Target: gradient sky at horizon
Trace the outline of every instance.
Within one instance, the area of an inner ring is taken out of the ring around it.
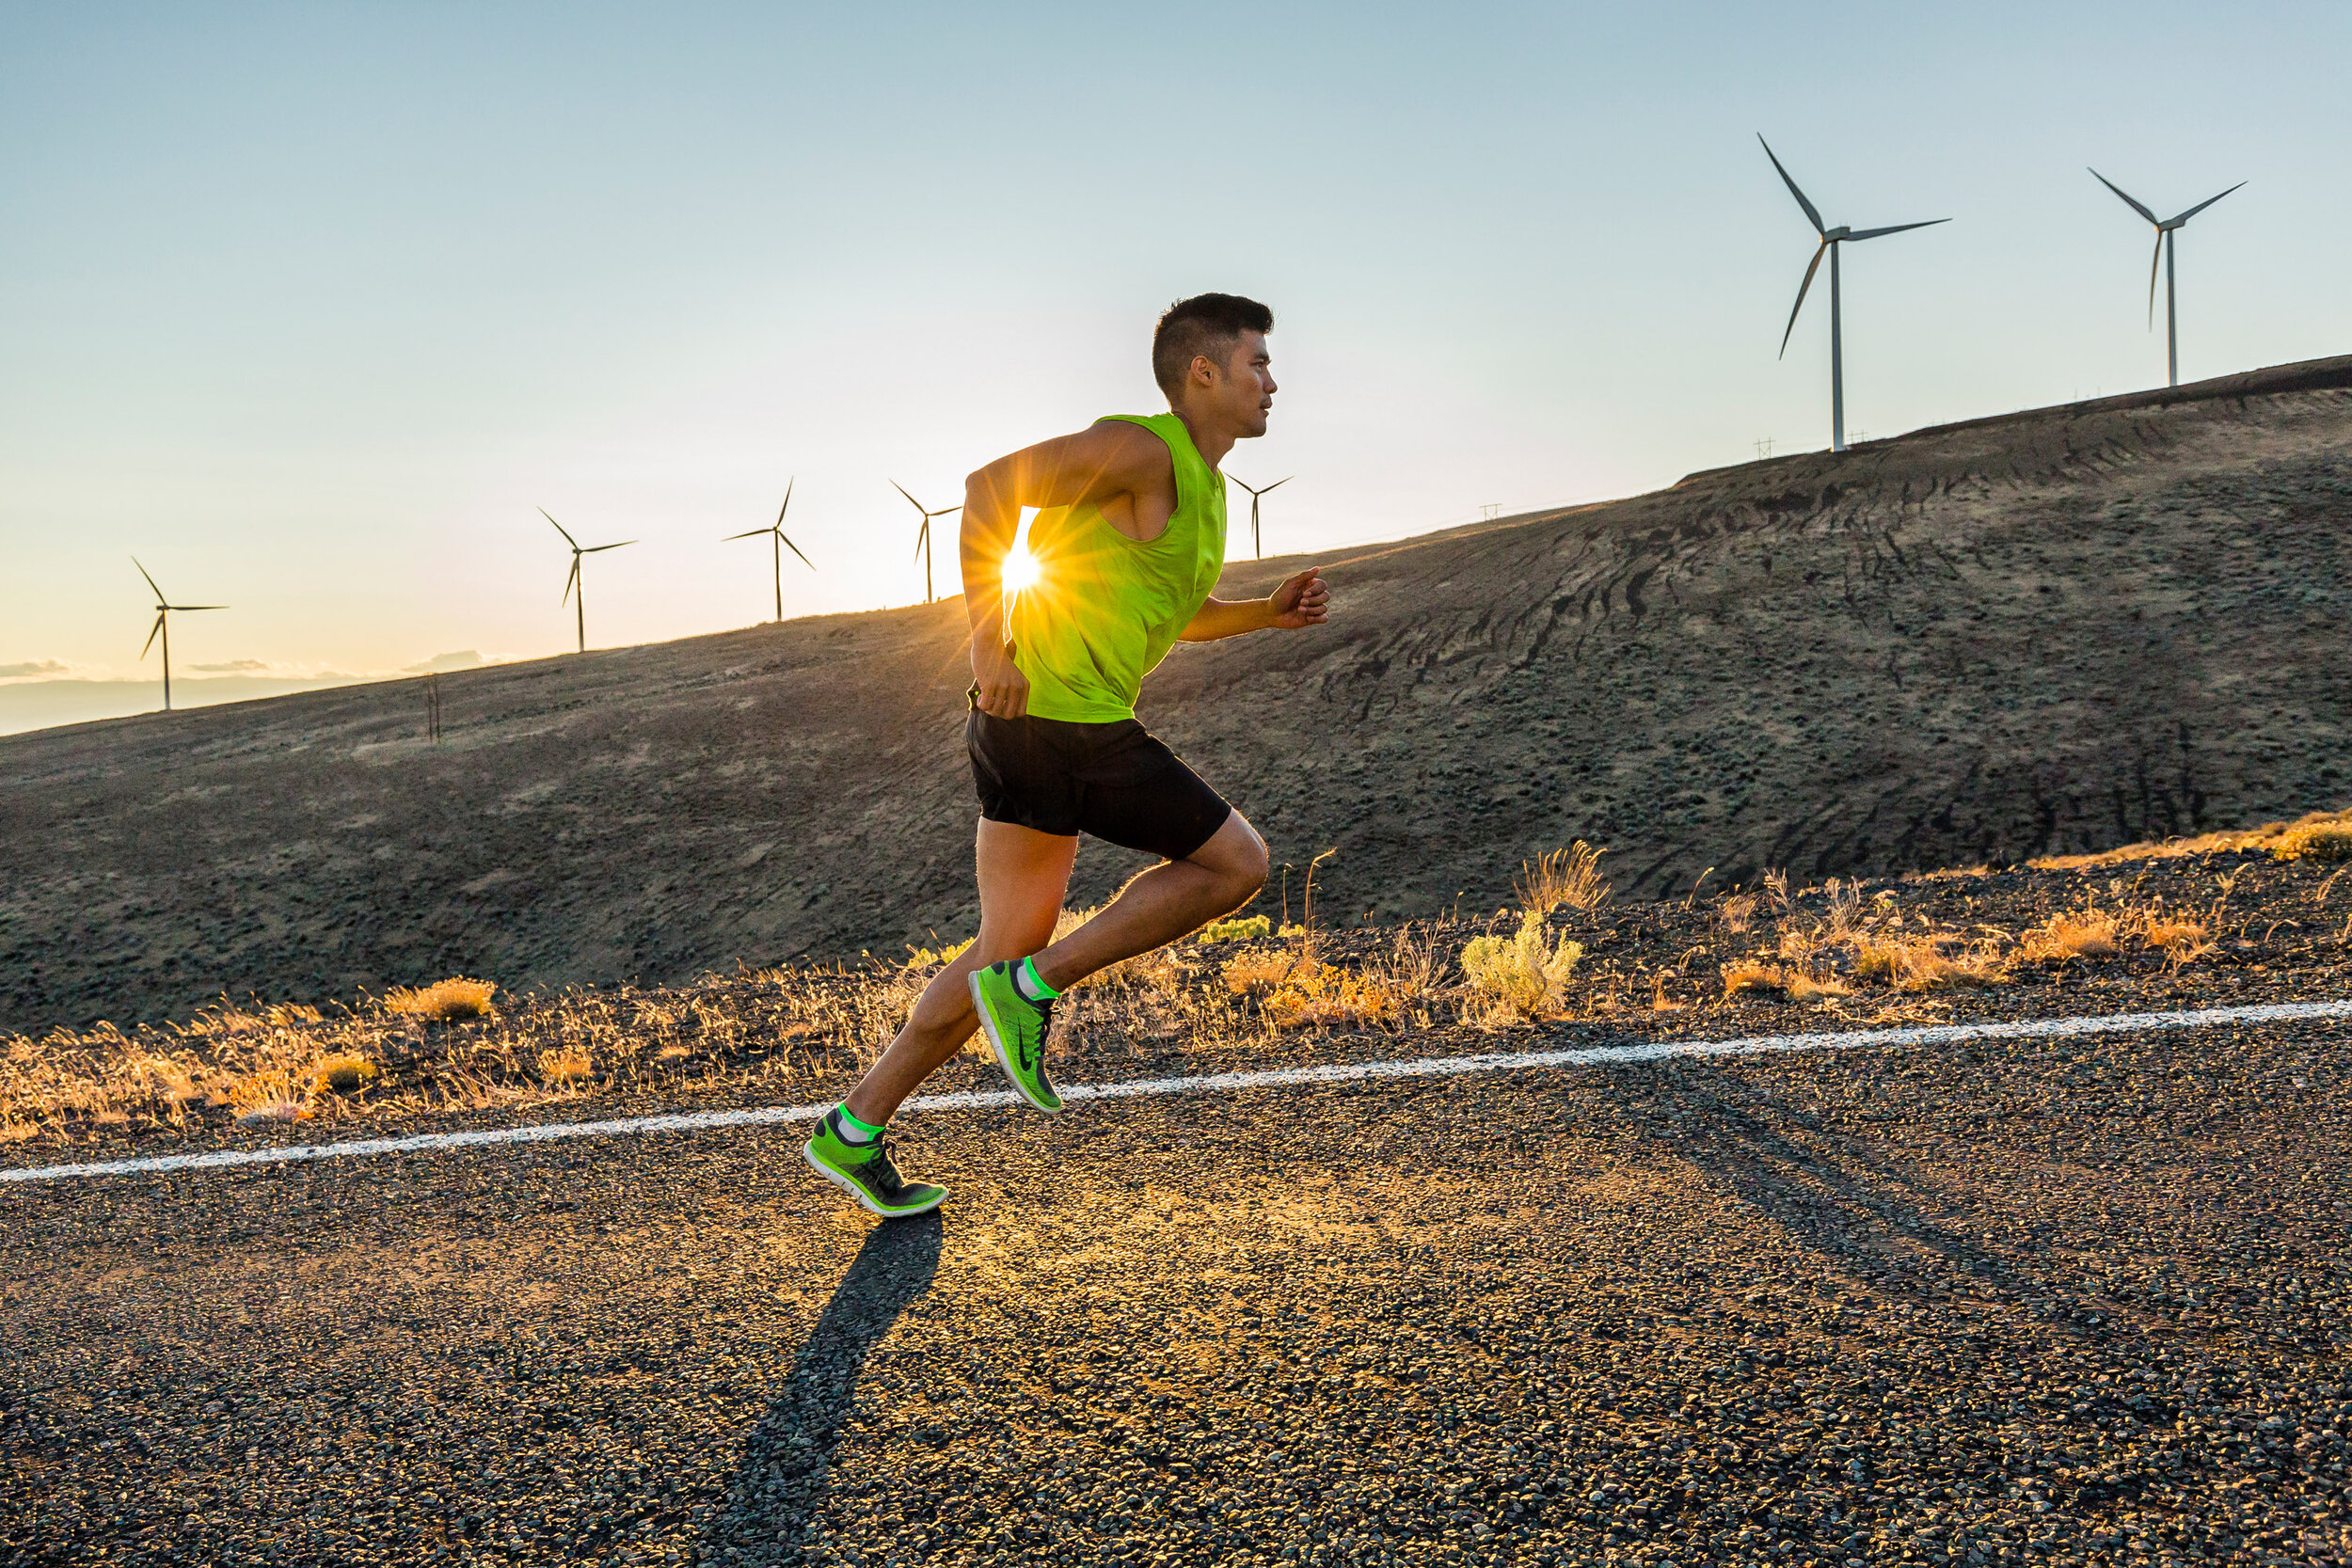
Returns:
[[[174,625],[175,671],[388,672],[461,648],[516,657],[569,648],[564,552],[539,506],[587,541],[644,540],[588,563],[592,646],[747,626],[772,613],[766,548],[720,537],[764,525],[797,475],[789,531],[822,570],[787,565],[787,613],[865,609],[920,597],[912,512],[888,481],[943,506],[977,462],[1106,412],[1156,408],[1145,354],[1156,310],[1206,287],[1254,293],[1277,309],[1275,431],[1229,461],[1243,478],[1299,477],[1267,501],[1271,546],[1313,550],[1670,483],[1685,471],[1827,442],[1827,301],[1820,284],[1784,359],[1774,353],[1814,238],[1756,143],[1760,129],[1832,223],[1954,222],[1854,248],[1845,273],[1849,429],[1867,435],[2162,383],[2163,336],[2145,321],[2150,230],[2090,180],[2090,164],[2166,214],[2249,181],[2185,231],[2180,251],[2185,379],[2352,350],[2342,64],[2352,55],[2352,11],[2341,5],[1979,7],[14,7],[0,20],[0,669],[135,678],[150,613],[135,551],[174,596],[234,608]]]

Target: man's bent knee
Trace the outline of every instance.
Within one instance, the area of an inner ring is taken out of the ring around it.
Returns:
[[[1269,874],[1270,857],[1263,840],[1238,812],[1233,812],[1212,838],[1191,857],[1191,862],[1216,875],[1237,905],[1253,896],[1263,887]]]

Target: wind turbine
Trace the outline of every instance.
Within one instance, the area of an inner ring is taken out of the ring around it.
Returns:
[[[1950,220],[1939,219],[1859,230],[1842,225],[1833,229],[1825,227],[1816,207],[1804,194],[1759,134],[1759,139],[1773,166],[1820,236],[1820,244],[1802,282],[1780,351],[1783,356],[1808,289],[1820,263],[1823,251],[1828,253],[1831,268],[1831,338],[1834,451],[1845,451],[1842,378],[1842,335],[1839,248],[1844,243],[1864,241]]]
[[[783,533],[781,526],[788,507],[794,481],[788,481],[787,494],[775,523],[766,528],[726,537],[726,542],[762,535],[772,535],[773,541],[776,607],[776,621],[783,621],[781,587],[781,550],[788,546],[814,572],[814,565],[789,538]]]
[[[2173,235],[2189,218],[2242,186],[2244,181],[2168,220],[2159,220],[2151,210],[2093,169],[2090,170],[2096,179],[2156,229],[2155,252],[2152,259],[2149,318],[2152,330],[2157,265],[2160,261],[2164,273],[2168,320],[2168,373],[2169,386],[2178,386],[2176,312],[2174,289]]]
[[[223,610],[230,607],[213,605],[171,605],[140,562],[134,557],[134,563],[157,595],[156,617],[140,656],[141,661],[161,637],[164,700],[164,712],[171,711],[167,615],[174,610],[183,612]]]
[[[1293,476],[1289,476],[1262,488],[1254,487],[1232,475],[1226,475],[1251,494],[1250,522],[1254,552],[1258,559],[1263,559],[1262,539],[1260,530],[1260,497],[1283,483],[1288,483]]]
[[[962,509],[961,505],[936,510],[928,510],[894,480],[893,486],[913,504],[924,519],[919,531],[916,551],[924,560],[926,578],[926,604],[933,602],[932,587],[930,522],[933,518],[950,515]]]
[[[563,600],[571,601],[577,589],[576,618],[580,651],[584,653],[584,579],[581,570],[581,558],[588,553],[596,553],[639,542],[634,540],[593,546],[583,547],[541,507],[542,514],[566,541],[572,551],[573,557]]]

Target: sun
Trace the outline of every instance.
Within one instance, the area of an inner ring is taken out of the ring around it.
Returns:
[[[1003,591],[1009,595],[1015,595],[1035,585],[1042,575],[1040,565],[1023,539],[1016,541],[1004,558],[1002,569]]]

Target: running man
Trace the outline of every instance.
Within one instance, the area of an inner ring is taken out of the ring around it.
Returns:
[[[1054,999],[1105,966],[1172,942],[1252,899],[1267,877],[1267,848],[1248,822],[1133,717],[1141,681],[1177,641],[1207,641],[1268,628],[1303,629],[1327,620],[1328,592],[1315,568],[1289,577],[1264,600],[1228,602],[1210,597],[1224,561],[1226,490],[1218,465],[1237,440],[1264,435],[1275,388],[1266,343],[1272,311],[1248,298],[1212,293],[1175,304],[1158,322],[1152,366],[1171,413],[1112,417],[996,460],[968,477],[960,544],[975,677],[965,732],[981,813],[976,847],[982,920],[977,941],[935,977],[883,1055],[806,1144],[806,1159],[872,1212],[891,1217],[927,1212],[947,1196],[942,1186],[902,1179],[883,1140],[888,1118],[979,1027],[1013,1088],[1037,1109],[1062,1110],[1043,1062]],[[1128,882],[1110,905],[1058,942],[1053,938],[1081,832],[1164,858]],[[1028,542],[1040,578],[1006,604],[1003,569],[1024,507],[1037,507]]]

